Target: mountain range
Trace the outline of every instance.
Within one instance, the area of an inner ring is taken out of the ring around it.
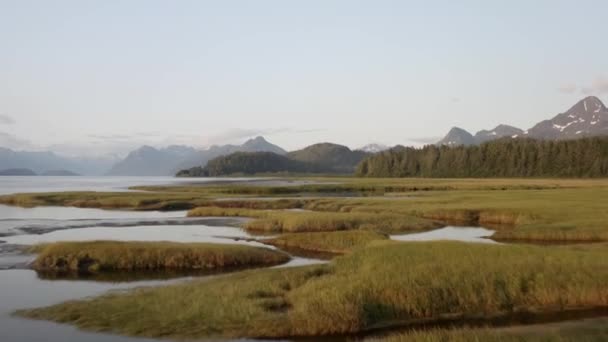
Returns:
[[[35,152],[31,151],[17,151],[0,147],[0,169],[27,169],[36,174],[44,174],[50,170],[62,170],[62,174],[102,175],[121,176],[170,176],[181,170],[189,170],[196,167],[202,168],[211,160],[238,152],[268,152],[287,158],[286,160],[266,155],[257,156],[243,155],[231,159],[231,166],[237,160],[246,160],[256,165],[260,160],[251,160],[255,158],[281,160],[280,165],[286,165],[291,169],[307,169],[343,173],[352,171],[354,161],[358,161],[362,156],[387,150],[387,146],[376,144],[370,144],[356,150],[351,150],[345,146],[327,143],[316,144],[297,151],[289,152],[267,141],[261,136],[246,141],[241,145],[215,145],[205,149],[174,145],[164,148],[143,146],[131,152],[123,160],[114,156],[92,157],[65,157],[50,151]],[[489,130],[482,130],[473,134],[459,127],[454,127],[436,144],[452,146],[479,144],[503,138],[520,138],[527,137],[542,140],[559,140],[608,135],[608,109],[598,97],[590,96],[581,100],[566,111],[536,124],[526,131],[506,124],[501,124]]]
[[[459,145],[474,145],[501,138],[516,138],[527,137],[542,140],[555,140],[572,139],[582,137],[600,136],[608,134],[608,110],[599,98],[592,95],[581,100],[565,112],[561,113],[550,119],[541,121],[526,131],[512,126],[502,124],[490,130],[483,130],[478,132],[474,135],[463,129],[458,127],[453,127],[444,138],[440,140],[437,144],[442,145],[454,146]]]
[[[115,164],[107,173],[107,175],[116,176],[168,176],[173,175],[180,170],[200,166],[206,165],[208,161],[214,158],[236,152],[271,152],[284,155],[286,151],[279,147],[266,141],[263,137],[257,137],[247,141],[241,145],[216,145],[204,150],[199,150],[186,146],[170,146],[166,148],[159,149],[149,146],[144,146],[128,154],[126,158]]]
[[[36,152],[32,151],[17,151],[0,147],[0,169],[27,169],[37,174],[43,174],[51,170],[65,170],[73,173],[91,175],[101,175],[104,171],[109,169],[118,159],[109,156],[96,158],[72,157],[67,157],[61,156],[49,151]]]

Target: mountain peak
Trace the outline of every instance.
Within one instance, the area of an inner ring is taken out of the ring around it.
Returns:
[[[357,149],[358,150],[371,153],[376,153],[384,151],[390,149],[390,147],[382,144],[376,143],[371,143]]]
[[[252,143],[268,143],[268,141],[262,136],[258,136],[254,138],[252,138],[250,139],[245,142],[245,144]]]
[[[503,124],[500,124],[491,130],[482,130],[476,133],[474,138],[476,139],[476,143],[482,143],[488,141],[507,137],[516,138],[524,134],[523,130],[512,126]]]
[[[578,102],[565,113],[570,114],[596,113],[603,112],[607,110],[606,106],[603,103],[598,97],[594,96],[588,96]]]
[[[475,139],[472,134],[465,130],[461,128],[457,127],[452,127],[446,136],[436,144],[439,145],[455,146],[462,145],[470,145],[475,144]]]
[[[279,154],[284,154],[287,152],[280,147],[268,142],[263,136],[258,136],[248,140],[241,146],[241,150],[248,152],[273,152]]]

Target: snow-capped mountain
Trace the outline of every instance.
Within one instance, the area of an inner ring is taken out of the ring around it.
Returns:
[[[548,139],[552,140],[571,139],[582,137],[608,135],[608,110],[599,98],[592,95],[581,100],[567,111],[557,115],[551,119],[542,121],[535,125],[527,131],[523,131],[515,127],[506,125],[500,125],[491,130],[482,130],[478,132],[473,136],[465,130],[457,127],[452,128],[448,134],[436,144],[450,146],[479,144],[491,140],[508,137],[512,138],[527,137],[538,139]]]
[[[501,124],[491,130],[482,130],[476,133],[474,137],[477,143],[482,143],[486,141],[507,137],[516,138],[523,135],[524,131],[518,128],[512,126]]]
[[[527,131],[526,135],[533,138],[548,139],[568,139],[586,136],[595,136],[608,134],[608,110],[599,98],[591,96],[580,101],[567,111],[556,116],[549,120],[542,121]]]
[[[457,146],[460,145],[472,145],[476,143],[476,141],[472,134],[465,130],[461,128],[457,127],[453,127],[444,138],[437,143],[437,145]]]
[[[371,153],[376,153],[384,151],[390,149],[390,147],[382,144],[375,143],[371,143],[357,149],[357,150],[366,152]]]

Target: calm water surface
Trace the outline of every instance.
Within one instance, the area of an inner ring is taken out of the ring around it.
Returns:
[[[132,186],[140,186],[194,184],[202,185],[200,184],[220,182],[224,183],[229,182],[240,182],[255,181],[255,178],[187,178],[165,177],[103,177],[69,176],[64,177],[58,176],[0,176],[0,194],[6,194],[30,192],[48,192],[71,191],[129,191],[128,188]]]

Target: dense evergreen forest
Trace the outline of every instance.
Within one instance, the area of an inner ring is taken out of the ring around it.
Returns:
[[[603,177],[608,176],[608,136],[557,141],[507,138],[489,142],[476,146],[461,146],[453,147],[429,145],[422,148],[413,148],[399,147],[371,156],[360,163],[357,168],[356,175],[366,177]]]

